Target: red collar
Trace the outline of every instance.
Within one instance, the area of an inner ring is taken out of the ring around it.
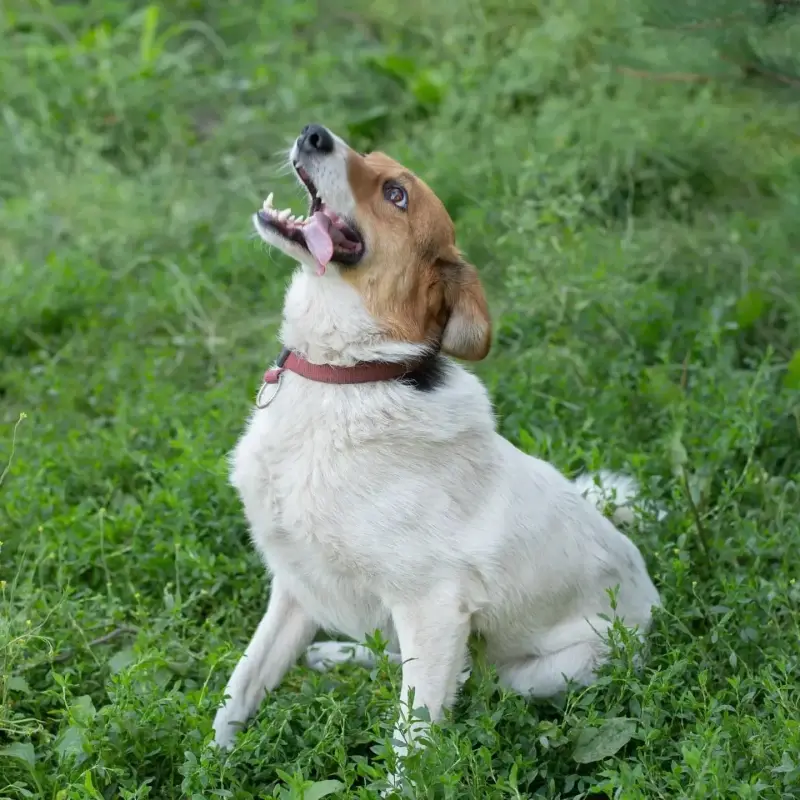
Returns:
[[[408,363],[388,362],[360,362],[352,366],[339,366],[327,364],[313,364],[295,353],[284,351],[278,361],[277,366],[267,371],[263,379],[265,384],[278,384],[283,371],[289,371],[313,381],[331,384],[355,384],[387,381],[401,378],[413,370],[414,366]]]

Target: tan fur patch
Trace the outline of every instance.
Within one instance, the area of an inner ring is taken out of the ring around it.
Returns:
[[[444,206],[432,190],[420,178],[381,152],[363,156],[351,150],[348,155],[348,178],[357,205],[356,220],[366,243],[366,254],[356,267],[343,269],[343,277],[359,291],[371,315],[381,322],[387,335],[399,341],[418,343],[440,344],[443,351],[459,358],[478,360],[485,357],[490,348],[491,326],[487,302],[475,268],[464,262],[455,244],[455,227]],[[385,197],[386,183],[401,186],[408,194],[407,210],[402,210]]]

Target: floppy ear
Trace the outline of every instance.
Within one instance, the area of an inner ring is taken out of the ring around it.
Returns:
[[[491,322],[486,298],[476,268],[458,257],[442,265],[444,288],[444,300],[447,317],[443,332],[441,345],[442,351],[459,359],[474,361],[482,360],[489,352],[491,341]]]

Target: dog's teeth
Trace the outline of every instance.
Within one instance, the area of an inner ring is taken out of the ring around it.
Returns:
[[[268,196],[264,202],[264,208],[271,208],[273,207],[273,203],[274,193],[271,192]]]
[[[286,208],[278,213],[277,217],[281,222],[285,222],[288,218],[291,212],[290,208]]]

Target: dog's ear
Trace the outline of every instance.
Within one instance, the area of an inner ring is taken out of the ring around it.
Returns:
[[[439,262],[444,288],[444,300],[446,319],[443,331],[441,346],[442,351],[459,359],[474,361],[482,360],[489,352],[491,341],[491,321],[485,294],[475,267],[465,261],[458,253],[452,257]]]

